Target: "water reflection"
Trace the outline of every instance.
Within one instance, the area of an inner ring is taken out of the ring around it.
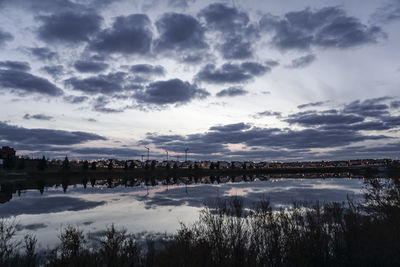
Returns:
[[[59,232],[62,227],[69,224],[76,225],[87,232],[94,232],[105,228],[113,223],[117,226],[124,227],[130,232],[152,231],[157,232],[174,232],[178,227],[180,221],[188,223],[197,219],[198,211],[206,205],[213,205],[218,199],[240,196],[244,199],[244,204],[249,205],[263,198],[269,198],[274,208],[290,205],[295,201],[343,202],[349,197],[357,201],[362,199],[363,178],[334,178],[337,176],[310,179],[261,176],[243,176],[235,177],[223,176],[191,177],[170,177],[163,179],[146,178],[140,179],[88,179],[70,180],[62,179],[54,184],[46,180],[2,184],[0,192],[0,217],[13,217],[19,222],[19,235],[34,232],[43,246],[56,243]]]

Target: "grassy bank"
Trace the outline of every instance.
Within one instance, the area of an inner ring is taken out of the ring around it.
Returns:
[[[365,195],[365,202],[357,206],[351,203],[331,203],[322,206],[317,203],[309,204],[295,204],[289,209],[273,211],[267,200],[261,200],[248,209],[243,207],[242,200],[238,198],[230,201],[222,201],[213,208],[206,208],[200,213],[198,221],[190,225],[182,225],[176,234],[167,239],[142,241],[122,230],[118,230],[111,226],[93,242],[89,242],[88,236],[76,227],[67,227],[59,234],[60,243],[58,247],[38,253],[35,248],[37,243],[32,235],[20,241],[14,240],[15,225],[6,220],[0,221],[0,266],[191,266],[400,266],[400,232],[398,228],[400,221],[400,180],[386,180],[371,179]]]

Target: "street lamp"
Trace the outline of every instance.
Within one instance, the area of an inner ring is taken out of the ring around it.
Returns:
[[[187,162],[187,151],[190,149],[186,148],[185,151],[185,162]]]
[[[147,147],[145,147],[147,150],[147,161],[149,161],[149,150],[151,150]]]
[[[167,162],[169,158],[169,157],[167,149],[166,151],[165,149],[167,157]]]

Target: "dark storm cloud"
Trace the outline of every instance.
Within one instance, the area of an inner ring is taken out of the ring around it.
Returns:
[[[64,67],[61,65],[55,65],[51,66],[45,66],[41,68],[41,70],[52,76],[52,77],[56,79],[64,73]]]
[[[144,152],[141,150],[126,148],[118,148],[96,147],[86,147],[84,148],[72,148],[71,152],[83,155],[94,155],[97,157],[104,155],[107,155],[108,157],[115,158],[125,158],[129,157],[131,158],[139,156]]]
[[[288,119],[285,121],[291,124],[296,124],[307,125],[311,126],[314,125],[337,124],[351,124],[364,121],[364,117],[354,115],[338,114],[329,114],[319,113],[311,111],[312,112],[301,112],[289,115]]]
[[[55,52],[46,47],[35,47],[31,48],[27,48],[28,51],[39,60],[50,60],[54,59],[58,57],[58,54]]]
[[[95,33],[100,30],[100,28],[102,21],[102,17],[94,13],[66,12],[64,13],[54,14],[47,16],[39,16],[38,18],[42,23],[38,30],[38,34],[41,39],[47,42],[56,42],[74,44],[85,41],[89,41],[89,37]]]
[[[11,41],[15,38],[9,33],[5,31],[3,31],[0,27],[0,47],[3,47],[4,46],[6,42]]]
[[[101,72],[107,69],[108,68],[108,64],[101,62],[89,61],[83,60],[79,60],[74,63],[74,68],[80,72],[81,72],[85,73],[90,72],[94,73]]]
[[[318,148],[333,148],[348,145],[357,142],[369,140],[381,140],[388,138],[385,136],[363,135],[353,130],[341,129],[311,129],[297,130],[270,128],[265,128],[251,127],[247,124],[243,123],[228,125],[211,127],[208,132],[183,136],[167,138],[168,136],[158,139],[156,135],[148,135],[146,140],[160,148],[166,148],[170,151],[178,152],[182,152],[185,147],[189,147],[192,153],[216,153],[227,152],[226,144],[242,144],[252,148],[275,149],[287,149],[292,150]],[[193,145],[202,152],[195,151],[191,149]]]
[[[319,129],[330,130],[335,129],[340,130],[340,129],[344,130],[361,131],[379,131],[388,130],[392,128],[394,128],[393,127],[382,121],[365,121],[367,122],[363,122],[351,124],[342,123],[344,124],[327,124],[319,128]]]
[[[205,154],[207,155],[215,153],[225,153],[229,152],[229,148],[228,150],[223,144],[217,143],[212,144],[208,143],[199,142],[193,141],[186,141],[182,142],[176,141],[178,142],[173,142],[162,145],[160,148],[165,149],[172,152],[178,153],[182,153],[184,152],[186,148],[190,148],[189,153],[198,154]],[[210,157],[208,155],[207,159],[208,161]],[[183,156],[182,154],[181,159]]]
[[[252,57],[253,51],[252,53],[252,49],[251,42],[247,41],[242,37],[238,36],[233,36],[235,37],[230,38],[225,42],[222,44],[221,49],[224,58],[227,59],[246,59]]]
[[[358,100],[346,105],[343,110],[344,113],[350,114],[354,114],[367,117],[377,117],[381,116],[386,115],[389,113],[388,108],[389,110],[389,105],[381,102],[390,99],[389,97],[382,97],[380,98],[369,99],[362,101]]]
[[[203,55],[199,54],[191,54],[187,55],[184,55],[182,59],[182,62],[190,64],[198,64],[202,62],[203,60]]]
[[[265,63],[265,65],[270,67],[271,68],[279,66],[279,61],[275,60],[266,60]]]
[[[226,155],[232,159],[236,158],[239,160],[258,159],[265,160],[266,158],[271,159],[282,159],[286,160],[291,159],[297,159],[312,158],[316,154],[306,149],[288,150],[280,149],[276,150],[268,149],[259,149],[255,150],[249,150],[231,151]]]
[[[133,73],[137,74],[152,75],[157,75],[161,76],[165,75],[166,71],[165,68],[160,65],[155,65],[155,66],[148,64],[135,64],[137,65],[132,65],[130,69]]]
[[[310,55],[303,56],[293,59],[291,63],[288,67],[291,68],[302,68],[306,67],[310,65],[316,60],[316,56],[312,54],[308,54]]]
[[[206,143],[201,140],[201,135],[191,135],[187,136],[175,135],[165,135],[147,134],[146,139],[138,143],[142,145],[147,145],[151,143],[156,145],[158,148],[167,150],[171,152],[182,153],[189,147],[189,153],[200,154],[208,154],[224,152],[228,152],[229,150],[225,148],[222,143]]]
[[[64,96],[63,99],[65,102],[72,104],[77,104],[85,102],[87,99],[88,101],[88,97],[84,96],[78,96],[71,95],[67,96]]]
[[[48,96],[58,96],[63,94],[62,90],[46,79],[39,77],[33,75],[26,72],[14,70],[4,70],[0,69],[0,90],[8,90],[12,92],[16,92],[22,94],[31,94],[35,93]]]
[[[145,54],[149,53],[153,35],[151,28],[151,23],[147,15],[141,14],[134,14],[127,16],[120,16],[116,18],[111,28],[106,29],[98,34],[91,44],[91,48],[99,52],[129,54]]]
[[[378,146],[350,146],[342,148],[332,151],[326,153],[326,157],[342,159],[367,158],[394,158],[398,157],[400,149],[400,143],[391,143],[387,144],[382,144]]]
[[[251,74],[251,75],[258,76],[262,75],[271,70],[271,67],[267,65],[263,65],[259,63],[253,62],[245,62],[240,64],[240,66],[242,70]]]
[[[294,123],[302,125],[305,129],[298,130],[286,128],[285,129],[252,127],[251,125],[243,123],[213,126],[205,133],[192,134],[187,136],[165,135],[159,138],[155,135],[148,136],[147,141],[161,148],[167,148],[171,151],[183,151],[184,147],[191,147],[192,142],[197,147],[201,144],[207,144],[207,148],[205,148],[200,152],[191,152],[195,154],[220,153],[226,156],[240,156],[240,152],[237,153],[227,150],[227,144],[241,144],[246,146],[252,150],[267,151],[285,150],[288,154],[293,153],[299,157],[308,156],[309,149],[320,148],[338,148],[369,140],[387,140],[392,138],[384,135],[364,135],[361,131],[382,131],[400,128],[400,116],[395,116],[383,115],[374,120],[366,120],[369,114],[350,114],[346,113],[342,110],[330,109],[330,110],[302,112],[291,114],[284,120],[290,123]],[[383,109],[377,106],[382,102],[391,99],[383,96],[383,98],[371,99],[355,102],[363,106],[368,106],[374,109]],[[282,114],[275,112],[267,111],[258,113],[256,117],[269,116],[275,116],[279,117]],[[310,103],[313,105],[305,104],[311,106],[317,106],[322,103]],[[256,152],[253,154],[250,151],[248,155],[260,155]],[[357,113],[364,109],[356,108]],[[351,107],[356,107],[353,103]],[[212,144],[216,144],[213,148]],[[301,150],[302,152],[296,153]]]
[[[146,140],[142,140],[138,142],[140,146],[141,145],[147,145],[151,143],[151,142],[158,143],[166,143],[176,141],[184,141],[185,139],[185,137],[181,135],[158,135],[154,133],[148,133],[146,134],[147,138]]]
[[[43,120],[48,121],[54,119],[52,118],[54,117],[43,114],[35,114],[31,115],[27,113],[23,116],[23,119],[28,120],[34,119],[37,120]]]
[[[219,47],[220,51],[225,59],[244,59],[252,57],[253,53],[252,44],[258,35],[258,32],[253,25],[249,24],[249,16],[244,12],[240,11],[234,7],[230,7],[224,4],[219,3],[215,4],[211,4],[198,13],[200,18],[204,19],[208,30],[216,31],[221,34],[222,43]]]
[[[255,136],[255,138],[250,138],[244,142],[249,146],[273,147],[277,148],[298,149],[321,148],[338,147],[350,144],[355,142],[359,142],[367,140],[375,140],[388,138],[384,136],[371,136],[373,135],[366,136],[354,131],[332,130],[307,129],[303,130],[291,130],[276,132],[269,135]]]
[[[328,101],[320,101],[316,102],[313,102],[300,105],[297,106],[297,108],[301,109],[311,107],[318,107],[323,105]]]
[[[4,67],[5,68],[14,70],[21,71],[25,72],[30,70],[31,68],[29,63],[28,62],[20,61],[0,61],[0,68]]]
[[[390,1],[385,1],[386,3],[376,10],[374,14],[372,14],[372,20],[383,24],[395,21],[400,20],[400,1],[398,0],[388,0]]]
[[[270,116],[281,117],[282,115],[282,113],[281,112],[277,112],[268,110],[265,111],[256,113],[253,117],[258,118]]]
[[[109,97],[100,96],[96,98],[95,97],[93,104],[93,110],[97,112],[106,113],[120,113],[124,111],[124,110],[128,108],[128,106],[121,107],[115,108],[107,106],[110,104],[111,100]]]
[[[33,11],[40,12],[60,12],[60,10],[70,10],[68,11],[82,9],[84,6],[69,0],[42,0],[38,1],[34,0],[3,0],[3,4],[8,5],[15,5],[15,6],[24,8],[29,9]]]
[[[173,8],[178,8],[185,9],[189,7],[189,4],[193,3],[197,0],[168,0],[168,5]]]
[[[242,31],[246,27],[249,22],[249,18],[247,14],[238,10],[234,7],[230,7],[224,4],[220,3],[215,3],[217,4],[212,4],[203,9],[198,15],[206,20],[207,26],[215,30],[232,33],[233,32]]]
[[[68,86],[75,90],[83,92],[89,94],[112,94],[117,92],[121,92],[124,90],[123,83],[124,78],[126,74],[122,72],[118,72],[116,73],[112,73],[105,75],[92,76],[87,78],[79,79],[75,77],[65,80],[64,83]]]
[[[400,127],[400,116],[385,116],[378,118],[381,120],[390,128],[396,128]]]
[[[392,116],[386,115],[388,116],[381,116],[376,119],[378,120],[369,121],[365,121],[361,123],[352,124],[348,125],[344,124],[337,127],[337,129],[347,129],[357,131],[363,130],[366,131],[376,131],[395,130],[400,127],[400,116]],[[330,126],[328,125],[321,128],[335,127],[334,125]]]
[[[247,82],[253,79],[254,77],[263,75],[271,70],[269,66],[254,62],[246,62],[239,64],[227,63],[223,64],[219,69],[213,64],[208,64],[205,66],[197,73],[196,78],[199,81],[218,84],[231,83],[240,83]]]
[[[71,145],[84,143],[88,141],[99,140],[105,140],[107,139],[97,134],[85,132],[75,131],[74,132],[61,130],[43,129],[30,129],[7,124],[8,123],[0,122],[0,139],[9,142],[14,142],[20,144],[33,145]]]
[[[392,101],[390,105],[392,109],[393,108],[396,109],[400,108],[400,101]]]
[[[172,13],[166,13],[155,23],[158,31],[160,35],[159,39],[155,40],[155,49],[162,52],[167,51],[175,51],[203,49],[209,48],[204,39],[204,30],[201,25],[197,19],[189,15],[184,14]]]
[[[218,97],[232,97],[244,95],[248,94],[248,91],[243,89],[242,87],[230,87],[226,89],[224,89],[220,91],[215,95]]]
[[[208,129],[212,131],[223,132],[229,132],[246,130],[251,128],[251,126],[250,124],[242,123],[235,123],[237,124],[233,124],[214,126],[213,126]]]
[[[282,50],[295,49],[303,50],[308,49],[312,46],[327,48],[348,48],[370,43],[376,43],[378,39],[385,35],[379,26],[369,26],[362,23],[356,18],[347,15],[345,11],[338,7],[327,7],[317,10],[311,10],[310,8],[300,11],[286,13],[282,18],[270,15],[265,15],[260,21],[260,28],[263,30],[272,34],[272,44]]]
[[[291,124],[298,124],[320,130],[337,130],[352,131],[356,132],[361,131],[378,131],[393,130],[400,126],[400,121],[399,117],[390,115],[389,106],[384,103],[391,99],[390,97],[383,97],[379,98],[367,99],[363,101],[358,100],[345,105],[343,109],[333,109],[318,111],[313,110],[291,114],[284,120]],[[315,102],[307,104],[300,105],[299,108],[311,106],[320,106],[325,102]]]
[[[151,104],[159,105],[172,104],[184,104],[189,102],[195,99],[202,99],[208,96],[210,94],[205,90],[197,87],[197,85],[186,82],[179,79],[170,79],[172,80],[154,82],[149,84],[144,91],[138,92],[134,97],[140,102]]]

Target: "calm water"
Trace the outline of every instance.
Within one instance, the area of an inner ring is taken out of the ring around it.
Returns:
[[[204,184],[204,183],[189,184],[179,183],[167,186],[157,182],[155,186],[147,186],[143,183],[135,186],[117,185],[111,188],[105,184],[97,182],[93,187],[89,182],[85,188],[82,184],[76,185],[69,185],[67,190],[61,186],[45,187],[42,195],[38,189],[26,190],[20,194],[14,193],[11,200],[0,205],[0,217],[13,219],[18,223],[18,235],[23,236],[28,233],[35,234],[39,242],[39,247],[53,246],[58,243],[58,236],[62,228],[67,225],[76,225],[87,233],[95,233],[104,229],[113,223],[118,227],[125,227],[129,232],[174,233],[179,226],[179,222],[190,223],[197,219],[199,211],[206,205],[214,205],[218,199],[240,196],[244,199],[245,205],[249,205],[261,199],[269,199],[274,208],[284,207],[291,204],[295,201],[344,202],[349,197],[355,201],[362,201],[364,184],[362,179],[337,178],[319,179],[284,179],[255,180],[250,182],[233,182]]]

